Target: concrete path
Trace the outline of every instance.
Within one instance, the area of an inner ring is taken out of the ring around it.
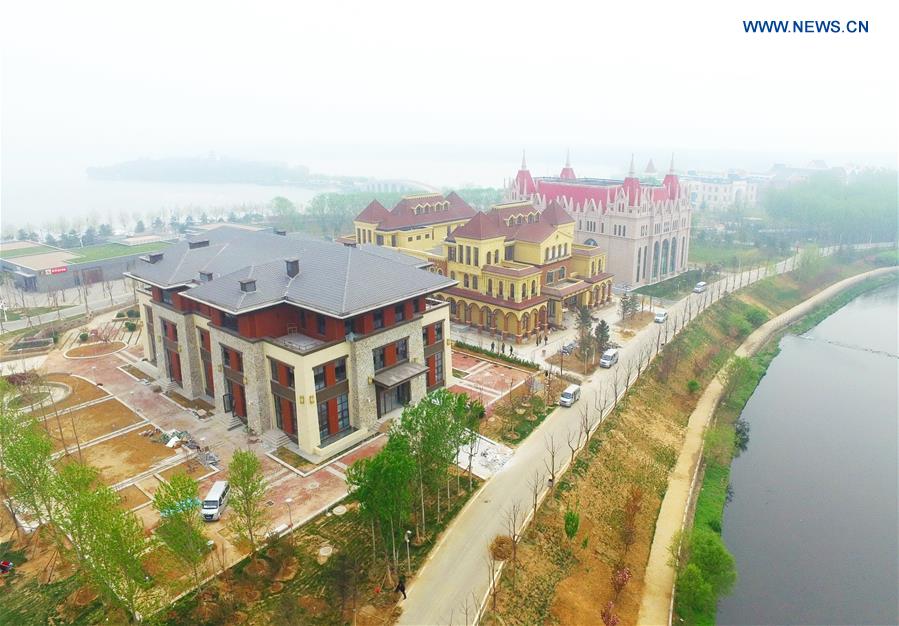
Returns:
[[[675,570],[668,563],[670,546],[676,533],[685,525],[688,506],[692,499],[703,449],[704,434],[723,391],[721,381],[716,377],[701,396],[688,422],[684,443],[675,466],[669,477],[668,487],[661,506],[644,578],[644,589],[637,621],[638,625],[655,626],[671,623]],[[736,356],[747,357],[756,353],[774,333],[800,318],[825,301],[851,286],[871,277],[897,271],[897,268],[881,268],[840,281],[764,324],[750,335],[735,352]]]

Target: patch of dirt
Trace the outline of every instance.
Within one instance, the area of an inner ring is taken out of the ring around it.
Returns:
[[[244,573],[251,577],[259,577],[268,574],[270,568],[268,562],[260,558],[258,558],[251,561],[244,570]]]
[[[87,606],[91,603],[98,597],[98,593],[92,588],[88,586],[83,586],[70,595],[68,601],[76,607],[83,607]]]
[[[273,577],[273,581],[291,581],[296,575],[299,568],[299,563],[296,557],[289,557],[282,565]]]
[[[184,397],[174,391],[170,391],[165,393],[166,396],[184,408],[192,410],[204,410],[210,413],[214,412],[215,407],[207,402],[199,399],[192,400]]]
[[[97,468],[100,472],[101,479],[105,484],[113,485],[149,470],[154,465],[179,453],[166,447],[162,444],[154,442],[149,438],[140,436],[135,430],[124,434],[82,450],[84,462]],[[70,458],[77,459],[77,452],[73,458],[70,454]]]
[[[647,311],[637,313],[632,317],[614,323],[614,326],[624,330],[636,331],[641,329],[653,321],[654,317],[654,313]]]
[[[179,464],[167,469],[159,474],[168,482],[174,474],[185,474],[189,477],[198,480],[211,471],[211,470],[195,460],[190,460],[183,463]]]
[[[117,491],[121,499],[121,506],[125,509],[129,510],[146,503],[150,501],[148,497],[134,485],[130,485],[124,489]]]
[[[65,384],[71,388],[72,393],[58,403],[35,410],[31,414],[38,417],[49,414],[101,398],[109,395],[106,391],[81,378],[62,373],[53,373],[45,376],[46,380]]]
[[[53,441],[55,451],[62,450],[64,442],[70,453],[76,452],[76,439],[82,445],[107,434],[144,420],[116,399],[110,399],[70,413],[60,415],[58,419],[55,415],[48,415],[42,424]]]
[[[326,603],[323,599],[316,597],[307,594],[299,597],[297,600],[298,606],[308,613],[315,616],[319,615],[324,612],[327,607]]]
[[[134,366],[125,364],[118,369],[121,369],[137,379],[149,382],[153,382],[153,378],[148,375],[141,370]]]
[[[236,585],[233,591],[234,596],[237,601],[243,604],[247,604],[258,601],[261,597],[261,591],[252,585],[247,584]]]
[[[111,342],[103,342],[84,345],[73,348],[66,352],[65,356],[69,358],[88,358],[100,356],[113,353],[124,348],[126,344],[120,341],[113,341]]]

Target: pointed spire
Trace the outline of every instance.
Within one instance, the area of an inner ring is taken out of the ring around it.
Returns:
[[[566,151],[566,162],[565,166],[566,168],[570,168],[571,167],[570,158],[570,149],[569,147]]]
[[[634,177],[635,173],[634,154],[632,153],[628,176],[630,177]]]
[[[523,148],[522,153],[522,159],[521,168],[519,169],[526,170],[527,170],[527,168],[525,151]]]
[[[669,173],[674,175],[674,154],[672,151],[671,157]]]

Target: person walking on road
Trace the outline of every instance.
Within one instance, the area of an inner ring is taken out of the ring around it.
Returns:
[[[495,352],[495,342],[492,341],[491,344],[490,348],[491,352]]]
[[[400,575],[398,584],[395,589],[395,592],[402,593],[403,599],[407,598],[406,592],[405,581],[405,575]]]

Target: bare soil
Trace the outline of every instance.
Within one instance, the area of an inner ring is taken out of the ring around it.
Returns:
[[[115,352],[125,347],[126,343],[119,341],[113,341],[111,342],[102,342],[84,345],[70,349],[65,354],[66,357],[73,358],[87,358],[101,356]]]
[[[132,431],[82,450],[84,462],[97,468],[100,472],[101,479],[105,484],[113,485],[151,469],[154,465],[179,453],[153,441],[149,438],[140,436],[137,431]],[[71,458],[77,458],[77,454]]]
[[[135,485],[130,485],[119,491],[118,493],[121,498],[121,503],[122,507],[129,510],[146,503],[150,501],[148,497]]]
[[[188,399],[173,391],[165,392],[166,396],[174,401],[182,407],[193,410],[204,410],[208,412],[214,412],[215,408],[214,406],[207,402],[199,399],[192,400]]]
[[[124,365],[119,368],[121,369],[139,380],[150,382],[154,382],[152,378],[141,370],[136,367],[132,365]]]
[[[625,330],[637,331],[643,328],[654,320],[654,312],[646,311],[636,313],[633,317],[622,320],[615,323],[614,326],[620,329]]]
[[[144,420],[115,398],[110,399],[69,413],[61,414],[58,418],[54,415],[50,415],[41,423],[53,441],[55,451],[63,450],[64,444],[71,454],[77,449],[76,440],[82,445],[102,436],[133,424],[140,423]],[[60,426],[62,431],[60,435]]]
[[[189,477],[198,480],[211,471],[211,470],[195,460],[190,460],[167,469],[159,474],[168,482],[174,474],[185,474]]]
[[[72,393],[58,403],[34,410],[31,414],[37,417],[69,408],[110,395],[104,390],[81,378],[62,373],[53,373],[45,376],[44,380],[66,384],[72,389]]]

